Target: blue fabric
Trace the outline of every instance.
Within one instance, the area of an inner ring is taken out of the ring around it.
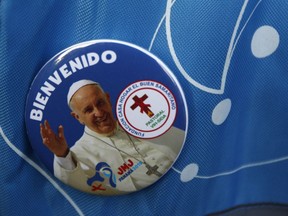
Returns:
[[[244,0],[224,1],[143,1],[95,1],[91,0],[55,1],[28,0],[24,2],[15,0],[1,0],[0,5],[0,88],[1,107],[0,124],[1,129],[0,148],[1,165],[0,172],[0,215],[102,215],[203,215],[224,210],[239,205],[269,202],[283,204],[288,204],[287,170],[288,162],[287,128],[288,116],[288,87],[287,58],[288,48],[287,15],[288,3],[263,0],[255,1]],[[34,153],[27,138],[24,117],[26,96],[33,79],[42,66],[58,52],[74,44],[88,40],[105,38],[121,40],[136,44],[150,51],[164,61],[174,73],[184,89],[189,109],[189,126],[187,139],[183,150],[173,168],[157,183],[142,191],[120,197],[108,197],[94,196],[77,191],[61,183],[50,174]],[[56,182],[72,200],[67,199],[52,182]],[[199,167],[198,172],[190,167]]]

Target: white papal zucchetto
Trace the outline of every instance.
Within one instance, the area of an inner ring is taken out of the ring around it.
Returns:
[[[94,85],[98,85],[100,84],[96,82],[91,80],[80,80],[76,82],[75,82],[70,86],[67,96],[67,103],[69,107],[69,104],[71,100],[71,99],[76,92],[77,91],[82,87],[87,85],[96,84]]]

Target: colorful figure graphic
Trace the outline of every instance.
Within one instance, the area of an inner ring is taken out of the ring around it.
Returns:
[[[115,188],[116,186],[116,178],[111,168],[107,163],[103,162],[99,162],[96,166],[95,168],[96,172],[96,174],[92,177],[87,180],[87,184],[91,186],[93,186],[94,182],[103,182],[107,179],[109,179],[109,184],[110,182],[111,187]],[[106,190],[105,188],[101,188],[102,184],[101,184],[97,187],[94,186],[92,190]]]

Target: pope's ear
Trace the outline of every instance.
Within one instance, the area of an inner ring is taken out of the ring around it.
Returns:
[[[80,124],[84,124],[80,121],[80,119],[79,115],[75,112],[72,111],[70,114],[71,114],[73,118],[74,118],[78,121],[79,121]]]
[[[112,106],[111,99],[110,98],[110,94],[106,92],[106,94],[105,92],[106,98],[110,106],[111,108]]]
[[[109,102],[110,103],[111,103],[110,98],[110,94],[106,92],[105,94],[107,99]]]

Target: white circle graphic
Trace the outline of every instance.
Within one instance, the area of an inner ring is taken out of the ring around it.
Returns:
[[[182,170],[180,178],[182,182],[188,182],[195,178],[197,175],[199,170],[199,166],[197,164],[193,163],[188,165]]]
[[[216,105],[212,113],[212,122],[216,125],[220,125],[225,121],[229,114],[231,109],[232,104],[230,99],[228,98],[227,98]]]
[[[251,43],[251,49],[254,56],[258,58],[263,58],[268,56],[274,53],[278,47],[280,42],[280,39],[279,34],[276,29],[271,26],[270,26],[264,25],[266,26],[262,26],[256,30],[253,36]]]
[[[170,113],[169,103],[165,96],[159,91],[152,88],[142,88],[137,91],[133,92],[128,98],[124,106],[124,114],[127,120],[130,124],[134,128],[138,130],[147,132],[151,132],[160,128],[163,126],[169,117]],[[146,98],[143,105],[146,105],[149,110],[147,113],[139,106],[138,111],[136,106],[134,111],[130,108],[136,103],[135,101],[138,97],[141,101],[141,98]],[[154,118],[155,115],[154,110],[160,110],[158,116],[160,113],[165,120],[153,123],[149,124],[150,120]],[[144,126],[143,121],[148,121]],[[152,103],[153,107],[150,109]],[[142,95],[139,98],[138,95]],[[142,114],[139,114],[139,110],[140,112]]]
[[[118,121],[121,126],[125,131],[134,136],[140,138],[148,139],[153,138],[160,136],[166,132],[173,124],[176,117],[177,109],[176,101],[174,95],[167,87],[160,83],[155,81],[147,80],[138,81],[127,86],[121,93],[118,98],[116,106],[116,113]]]

